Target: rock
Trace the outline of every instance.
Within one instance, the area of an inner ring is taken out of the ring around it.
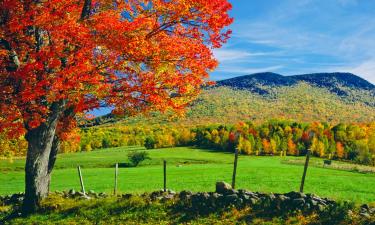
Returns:
[[[174,198],[174,195],[170,194],[168,194],[164,196],[161,198],[164,200],[170,200]]]
[[[150,194],[150,197],[152,200],[161,199],[161,197],[165,194],[163,190],[159,190],[161,191],[155,191]]]
[[[248,195],[252,197],[257,197],[257,194],[253,192],[249,191],[245,191],[245,193],[243,194]]]
[[[89,200],[92,198],[86,195],[82,195],[84,196],[81,196],[77,199],[84,200]]]
[[[226,193],[230,190],[232,190],[232,189],[231,185],[223,181],[218,181],[220,182],[216,182],[216,192],[221,194],[225,194]]]
[[[367,212],[370,208],[369,205],[365,204],[363,204],[363,206],[362,204],[360,208],[366,210]]]
[[[199,202],[204,203],[202,202],[206,202],[209,199],[210,195],[208,193],[204,192],[200,193],[197,193],[192,195],[192,200],[193,204]]]
[[[292,204],[297,207],[300,207],[304,205],[305,203],[305,199],[303,198],[297,198],[292,200]]]
[[[55,194],[61,196],[65,195],[65,193],[57,190],[54,192]]]
[[[79,196],[77,197],[81,196],[85,196],[85,193],[79,191],[77,192],[76,192],[75,196]]]
[[[132,194],[124,194],[123,193],[122,198],[127,199],[131,198],[132,196]]]
[[[232,194],[224,196],[224,200],[226,204],[237,204],[237,203],[240,199],[237,194]],[[242,202],[242,199],[241,200]]]
[[[292,191],[292,192],[287,193],[284,195],[292,199],[296,199],[305,198],[307,197],[304,193]]]
[[[324,211],[326,207],[324,205],[320,204],[318,206],[318,210],[319,212],[323,212]]]
[[[284,202],[290,200],[290,198],[284,195],[278,195],[277,198],[278,199],[282,202]]]
[[[245,200],[244,201],[244,202],[248,202],[251,196],[245,194],[241,194],[243,195],[240,195],[241,199]]]
[[[249,201],[250,204],[253,205],[257,204],[257,203],[259,199],[254,198],[250,198]]]
[[[370,213],[362,212],[364,213],[360,213],[359,215],[367,219],[370,219],[372,217],[368,214]]]
[[[208,206],[212,208],[214,208],[218,206],[219,204],[220,206],[220,200],[223,195],[216,193],[210,193],[209,199],[208,202]]]
[[[172,190],[168,190],[168,193],[172,195],[175,195],[176,193],[176,192]]]
[[[318,206],[318,202],[314,200],[309,201],[311,202],[311,204],[313,207],[317,207]]]
[[[76,191],[74,189],[70,189],[72,190],[69,190],[68,195],[68,197],[74,197],[76,195]]]
[[[212,193],[210,196],[212,197],[210,198],[216,200],[219,199],[222,195],[221,194],[214,192],[216,193]]]
[[[233,189],[228,189],[230,190],[227,190],[224,194],[228,195],[239,194],[238,191]]]
[[[209,199],[210,198],[210,194],[206,192],[202,192],[204,193],[201,193],[202,199],[204,201]]]
[[[239,189],[237,192],[238,194],[243,195],[248,195],[253,193],[251,192],[243,189]]]
[[[99,192],[99,197],[104,198],[108,197],[108,196],[105,192],[101,192],[100,194]]]
[[[192,194],[194,194],[190,191],[181,191],[179,194],[179,199],[183,200],[181,201],[186,201],[190,199]]]

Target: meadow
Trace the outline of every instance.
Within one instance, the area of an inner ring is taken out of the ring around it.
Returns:
[[[143,162],[137,167],[119,169],[119,191],[123,193],[136,193],[149,192],[162,189],[163,183],[163,176],[162,161],[167,159],[167,188],[177,191],[185,190],[198,191],[214,191],[216,181],[223,180],[230,183],[233,169],[233,154],[215,151],[183,147],[148,150],[151,159]],[[127,162],[127,152],[145,149],[141,147],[119,147],[79,153],[68,153],[58,155],[57,164],[52,176],[51,191],[72,189],[79,190],[80,186],[76,166],[81,165],[86,190],[111,193],[114,185],[114,164]],[[323,159],[317,158],[311,158],[311,165],[308,170],[305,186],[305,192],[314,193],[323,197],[328,197],[338,200],[349,200],[359,203],[375,202],[375,172],[358,172],[358,167],[352,164],[334,161],[331,167],[323,167]],[[302,174],[304,157],[252,156],[239,156],[236,187],[254,191],[280,193],[298,190]],[[4,195],[23,191],[24,185],[24,159],[20,158],[12,161],[6,160],[0,160],[0,195]]]

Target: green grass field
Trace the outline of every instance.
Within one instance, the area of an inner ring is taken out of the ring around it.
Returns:
[[[138,168],[119,168],[119,191],[125,193],[136,193],[149,192],[161,189],[163,184],[163,176],[162,161],[166,158],[168,175],[167,182],[168,188],[178,191],[182,190],[203,191],[214,191],[215,181],[222,180],[231,183],[233,155],[234,154],[182,147],[165,149],[147,150],[150,154],[151,160],[144,161]],[[51,183],[51,190],[63,190],[74,189],[79,190],[80,186],[76,166],[81,165],[86,190],[104,191],[108,193],[112,192],[114,181],[114,163],[127,162],[127,152],[134,150],[141,150],[141,147],[122,147],[83,153],[59,154]],[[303,157],[266,157],[240,156],[238,165],[237,188],[243,188],[255,191],[280,193],[281,192],[298,191],[303,169]],[[314,193],[324,197],[328,197],[338,200],[350,200],[360,203],[375,202],[375,173],[363,173],[330,168],[322,168],[322,159],[312,158],[311,166],[308,170],[305,186],[305,192]],[[8,194],[23,191],[24,185],[23,159],[17,159],[12,162],[5,160],[0,160],[0,195]],[[333,164],[345,165],[347,163],[333,162]]]

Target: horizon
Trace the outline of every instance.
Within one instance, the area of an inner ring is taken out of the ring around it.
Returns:
[[[375,20],[372,16],[375,12],[375,2],[352,0],[342,0],[318,1],[306,0],[297,2],[292,0],[287,0],[280,2],[275,0],[244,2],[230,0],[233,6],[231,15],[235,20],[230,29],[234,32],[223,48],[214,50],[214,56],[219,60],[219,66],[211,75],[211,80],[221,80],[239,76],[262,72],[272,72],[287,75],[339,72],[355,74],[371,83],[375,84],[375,28]]]
[[[313,73],[315,72],[310,73],[292,74],[284,74],[276,72],[268,71],[264,71],[266,72],[259,72],[247,74],[232,76],[224,79],[216,80],[214,81],[221,81],[229,79],[243,77],[248,76],[261,75],[265,74],[263,75],[273,74],[282,76],[287,77],[296,76],[311,75],[313,76],[317,74],[325,74],[329,75],[338,74],[346,74],[355,76],[366,81],[375,86],[375,83],[372,82],[367,80],[364,78],[356,74],[348,72],[319,72]]]

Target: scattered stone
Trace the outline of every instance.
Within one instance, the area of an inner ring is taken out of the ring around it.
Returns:
[[[371,217],[369,213],[365,212],[361,212],[359,215],[367,219],[370,219]]]
[[[132,194],[124,194],[123,193],[122,198],[127,199],[131,198],[132,196]]]
[[[224,194],[228,195],[239,194],[238,191],[233,189],[228,189],[230,190],[227,190]]]
[[[72,190],[69,190],[68,194],[71,196],[74,196],[75,194],[76,193],[74,189],[70,189]]]
[[[168,193],[172,195],[176,195],[176,192],[172,190],[168,190]]]
[[[84,196],[81,196],[77,199],[82,200],[89,200],[92,198],[87,195],[82,195]]]
[[[281,202],[289,201],[290,199],[290,198],[284,195],[278,195],[277,199],[278,198]]]
[[[254,198],[250,198],[250,202],[252,206],[253,205],[257,204],[258,200],[259,199]]]
[[[230,190],[232,190],[232,189],[231,185],[223,181],[218,181],[220,182],[216,182],[216,192],[221,194],[225,194],[226,193]]]
[[[235,190],[227,183],[221,181],[216,183],[216,192],[202,192],[194,193],[190,191],[182,191],[178,193],[172,190],[161,190],[150,193],[146,193],[140,196],[152,201],[159,200],[162,202],[178,198],[180,201],[179,205],[187,209],[200,214],[213,212],[218,209],[221,209],[232,206],[239,208],[250,206],[257,210],[263,210],[272,213],[280,213],[284,214],[300,210],[304,213],[320,213],[324,211],[328,208],[337,205],[336,202],[327,198],[321,198],[312,194],[306,194],[298,192],[291,192],[284,194],[270,194],[255,192],[251,192],[243,189]],[[109,196],[105,193],[97,193],[91,189],[86,196],[83,192],[72,190],[62,192],[58,191],[53,192],[66,198],[75,198],[85,200],[96,198],[105,198]],[[14,204],[18,204],[22,203],[24,197],[24,193],[13,194],[15,195],[0,196],[0,205]],[[364,203],[357,212],[362,218],[369,219],[375,216],[375,209]],[[132,197],[132,194],[121,194],[122,199],[128,199]]]
[[[292,199],[305,198],[307,197],[304,193],[292,191],[293,192],[291,192],[284,194],[288,197]]]
[[[225,198],[226,202],[231,203],[236,202],[239,198],[237,194],[229,194],[231,195],[226,195]]]
[[[100,192],[102,193],[99,193],[99,197],[101,198],[105,198],[109,196],[104,192]]]
[[[191,197],[193,193],[190,191],[181,191],[179,194],[179,199],[182,199],[180,200],[185,201],[190,200]]]
[[[305,199],[303,198],[296,198],[298,199],[293,199],[293,201],[292,202],[294,206],[298,207],[302,207],[305,203]]]
[[[323,205],[319,204],[318,206],[318,210],[319,212],[323,212],[324,211],[326,207]]]
[[[169,200],[174,199],[174,195],[172,194],[168,194],[164,196],[163,195],[162,200]]]
[[[318,205],[318,202],[314,200],[311,200],[311,205],[315,207],[319,206]]]

